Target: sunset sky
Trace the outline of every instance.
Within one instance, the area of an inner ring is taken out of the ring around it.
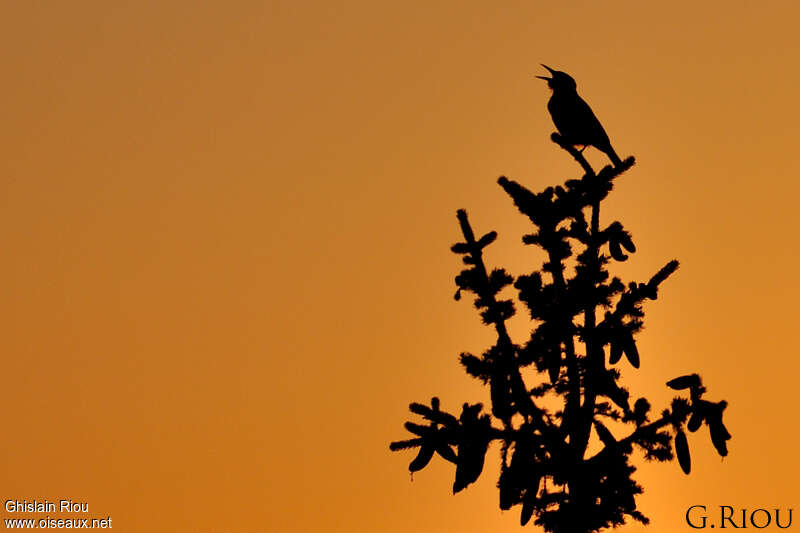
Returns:
[[[495,181],[502,174],[536,191],[582,174],[575,162],[552,142],[543,63],[572,74],[622,157],[635,156],[638,163],[619,180],[602,213],[603,221],[622,220],[640,250],[615,273],[642,282],[673,257],[682,266],[662,287],[658,301],[647,303],[646,328],[638,337],[642,369],[623,367],[623,382],[660,412],[672,398],[666,380],[695,370],[703,376],[710,400],[728,400],[729,456],[721,461],[704,430],[689,435],[694,471],[686,477],[676,463],[636,464],[645,493],[636,500],[652,525],[626,524],[626,533],[691,531],[683,517],[689,505],[784,509],[800,504],[797,413],[800,190],[799,16],[796,2],[511,2],[121,1],[7,1],[0,10],[1,109],[0,150],[1,339],[3,348],[0,492],[2,499],[88,502],[88,517],[112,517],[114,530],[137,532],[410,532],[509,533],[519,531],[519,509],[501,513],[497,498],[498,446],[491,447],[482,479],[453,497],[453,466],[437,458],[411,480],[407,468],[415,452],[389,452],[389,441],[407,438],[408,403],[439,396],[446,410],[457,411],[463,402],[488,401],[488,391],[457,364],[460,351],[480,352],[494,341],[468,300],[453,301],[460,260],[448,250],[459,237],[456,209],[467,208],[476,232],[499,231],[486,261],[518,275],[539,267],[537,253],[520,242],[530,227]],[[530,325],[522,312],[512,323],[513,340],[523,343]],[[591,147],[586,154],[598,166],[607,160]]]

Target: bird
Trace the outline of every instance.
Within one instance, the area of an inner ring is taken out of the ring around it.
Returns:
[[[582,151],[588,146],[593,146],[607,155],[615,167],[620,165],[621,161],[612,147],[606,132],[589,105],[578,95],[576,81],[567,73],[555,70],[546,65],[542,64],[550,73],[552,77],[540,76],[535,77],[545,80],[553,93],[547,105],[548,110],[557,129],[562,138],[569,144],[583,146]]]

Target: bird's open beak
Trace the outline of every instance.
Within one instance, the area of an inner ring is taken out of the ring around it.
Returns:
[[[555,74],[556,71],[555,71],[546,65],[542,64],[541,65],[548,70],[551,74]],[[547,77],[543,76],[534,76],[537,78],[542,79],[548,81],[552,79],[552,78]]]

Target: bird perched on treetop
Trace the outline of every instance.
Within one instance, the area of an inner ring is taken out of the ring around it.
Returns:
[[[607,134],[590,107],[577,93],[575,80],[569,75],[564,72],[554,70],[543,64],[553,77],[535,76],[541,79],[546,80],[553,93],[548,103],[547,108],[560,135],[568,143],[573,145],[592,146],[605,153],[610,159],[614,166],[619,166],[621,161],[612,147]]]

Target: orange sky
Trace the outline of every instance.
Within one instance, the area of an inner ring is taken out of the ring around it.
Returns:
[[[694,472],[684,477],[676,463],[643,465],[637,476],[647,491],[638,501],[654,532],[690,531],[682,518],[689,504],[784,508],[797,505],[796,411],[798,266],[798,88],[800,51],[795,3],[694,2],[646,3],[460,2],[103,2],[7,2],[0,11],[3,127],[0,131],[0,244],[5,252],[1,267],[0,331],[5,353],[0,401],[4,407],[0,459],[2,498],[88,501],[91,517],[112,516],[115,530],[165,532],[520,532],[518,510],[501,513],[496,503],[497,449],[493,448],[480,482],[452,497],[452,469],[439,460],[410,480],[406,468],[414,453],[390,453],[388,442],[406,437],[407,404],[437,394],[448,411],[467,401],[488,401],[488,394],[456,362],[460,351],[480,352],[493,340],[469,302],[452,300],[460,260],[447,249],[459,237],[455,209],[466,207],[477,232],[500,232],[486,259],[519,275],[537,266],[537,254],[519,243],[528,226],[495,181],[502,173],[536,190],[581,174],[576,164],[553,144],[541,61],[572,74],[623,158],[634,154],[638,164],[621,179],[603,211],[604,220],[621,219],[640,249],[618,272],[631,279],[646,279],[672,257],[682,265],[647,309],[646,329],[639,337],[642,369],[624,372],[625,383],[661,410],[671,397],[664,381],[695,369],[704,376],[711,400],[728,399],[729,456],[721,462],[704,432],[690,436]],[[522,312],[512,328],[521,343],[527,326]]]

